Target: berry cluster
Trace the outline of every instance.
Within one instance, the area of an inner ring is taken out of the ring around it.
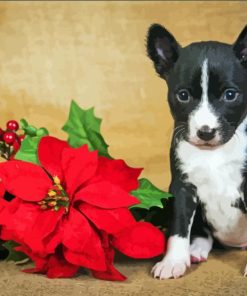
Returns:
[[[26,135],[18,135],[17,132],[19,130],[19,126],[18,122],[14,120],[11,120],[7,122],[6,126],[6,130],[4,130],[0,128],[0,156],[6,159],[7,160],[11,159],[19,149],[22,142],[25,136]]]

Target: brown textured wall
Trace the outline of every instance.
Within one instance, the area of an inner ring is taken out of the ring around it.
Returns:
[[[103,118],[102,132],[110,146],[110,153],[116,158],[125,158],[132,166],[145,167],[144,175],[151,179],[158,187],[167,188],[169,181],[169,159],[168,155],[172,124],[166,99],[166,84],[156,76],[151,63],[146,56],[144,42],[147,29],[151,23],[158,22],[166,26],[176,37],[182,45],[199,40],[219,40],[230,43],[234,41],[240,31],[247,22],[247,3],[241,2],[113,2],[94,2],[0,2],[0,104],[1,112],[0,121],[1,127],[7,119],[25,117],[37,126],[48,126],[54,135],[66,137],[59,129],[65,121],[70,100],[74,99],[83,107],[95,106],[96,114]]]

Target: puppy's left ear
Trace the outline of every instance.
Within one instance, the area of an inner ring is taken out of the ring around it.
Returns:
[[[247,67],[247,24],[240,34],[233,46],[233,49],[237,57],[244,66]]]
[[[165,79],[177,60],[179,56],[179,51],[181,47],[180,46],[172,34],[162,26],[158,24],[154,24],[149,27],[147,38],[147,53],[151,60],[153,61],[155,69],[160,76]]]

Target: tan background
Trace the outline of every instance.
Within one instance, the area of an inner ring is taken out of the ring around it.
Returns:
[[[143,175],[151,179],[154,183],[162,188],[167,188],[169,181],[169,160],[168,153],[172,127],[172,122],[166,100],[166,83],[157,77],[150,60],[145,55],[145,35],[150,24],[156,22],[161,23],[171,30],[182,45],[199,40],[219,40],[232,43],[247,21],[247,3],[241,2],[101,2],[86,2],[0,2],[0,9],[0,125],[4,125],[7,119],[25,117],[35,125],[49,127],[53,134],[65,137],[59,130],[65,121],[71,99],[75,99],[84,108],[94,106],[97,115],[103,118],[102,132],[110,146],[110,153],[116,158],[125,158],[132,166],[145,167]]]
[[[102,129],[104,136],[110,145],[110,151],[113,156],[126,159],[131,165],[145,167],[144,175],[151,179],[158,187],[167,188],[169,181],[168,151],[172,128],[172,123],[166,100],[166,87],[164,82],[155,75],[152,65],[145,54],[145,35],[150,24],[156,22],[162,23],[173,32],[182,45],[198,40],[220,40],[226,42],[233,42],[247,21],[247,2],[143,2],[127,2],[48,2],[26,2],[0,3],[0,126],[8,119],[25,117],[37,126],[48,126],[55,135],[66,137],[59,129],[66,120],[70,100],[74,99],[85,108],[95,106],[96,114],[104,119]],[[247,289],[247,278],[242,277],[246,262],[246,252],[237,251],[225,252],[214,251],[209,258],[209,262],[195,266],[181,280],[154,281],[150,275],[151,266],[158,260],[139,261],[127,260],[117,260],[117,266],[128,277],[128,281],[124,283],[103,282],[84,275],[69,280],[48,280],[43,276],[22,274],[13,263],[0,262],[0,296],[63,296],[93,295],[92,296],[126,295],[206,296],[210,295],[221,296],[232,295],[245,296]]]

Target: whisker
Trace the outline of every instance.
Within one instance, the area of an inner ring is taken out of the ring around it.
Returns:
[[[180,140],[183,135],[184,137],[184,134],[186,130],[185,126],[184,128],[183,126],[182,128],[178,130],[176,134],[175,133],[173,137],[175,141],[176,142],[173,141],[172,145],[176,145],[174,144],[176,143]]]
[[[180,124],[174,128],[173,133],[177,132],[175,131],[181,128],[182,127],[186,127],[186,123],[185,122],[181,122],[181,124]]]
[[[179,133],[186,128],[180,126],[174,133],[173,136],[175,139]]]

